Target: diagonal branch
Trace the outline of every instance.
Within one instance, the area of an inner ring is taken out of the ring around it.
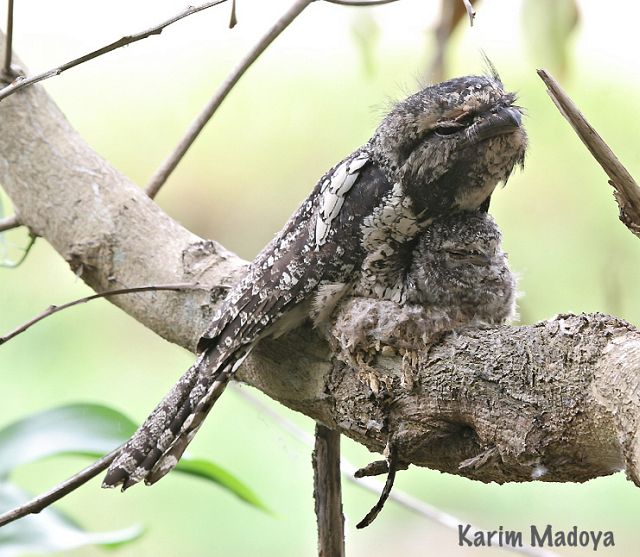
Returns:
[[[16,215],[11,215],[11,216],[0,219],[0,232],[8,231],[9,230],[20,227],[21,223]]]
[[[198,283],[179,283],[181,284],[150,285],[126,288],[116,289],[91,295],[74,300],[58,306],[52,305],[40,313],[3,336],[0,336],[0,345],[23,333],[38,322],[56,313],[74,306],[92,301],[93,300],[132,293],[182,290],[199,288]]]
[[[0,515],[0,527],[4,526],[31,514],[36,514],[77,489],[96,476],[108,468],[122,447],[118,447],[100,459],[96,461],[81,471],[42,494],[35,497],[26,503],[20,506],[10,510]]]
[[[154,198],[183,157],[232,89],[248,69],[266,49],[302,12],[313,0],[296,0],[292,6],[287,10],[253,47],[228,76],[206,105],[202,111],[192,123],[183,137],[173,151],[152,177],[146,187],[146,191],[150,198]]]
[[[614,189],[614,196],[620,208],[620,219],[636,236],[640,237],[640,188],[636,182],[608,145],[586,119],[582,113],[551,75],[545,70],[538,70],[538,74],[547,86],[549,94],[561,113],[569,122],[579,137],[609,177],[609,182]]]
[[[154,35],[159,35],[165,28],[182,19],[199,12],[227,1],[228,0],[214,0],[203,4],[199,6],[191,6],[180,13],[161,23],[144,31],[131,35],[125,36],[107,45],[61,65],[57,67],[29,78],[21,78],[17,79],[10,85],[0,91],[0,100],[4,99],[16,92],[29,86],[52,77],[59,75],[65,71],[93,59],[122,47],[147,38]],[[5,65],[7,58],[11,61],[11,54],[7,49],[4,54]],[[10,45],[10,41],[7,38],[6,45]]]

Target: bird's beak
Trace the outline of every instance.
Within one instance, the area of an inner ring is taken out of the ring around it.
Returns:
[[[504,107],[498,111],[490,114],[485,118],[469,127],[466,133],[466,139],[471,143],[476,143],[494,137],[511,133],[520,128],[522,120],[522,115],[519,109],[514,107]]]

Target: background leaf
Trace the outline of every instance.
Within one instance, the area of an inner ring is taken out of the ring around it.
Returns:
[[[11,424],[0,430],[0,479],[7,478],[11,471],[18,466],[52,456],[70,454],[99,458],[127,440],[136,431],[136,424],[125,415],[114,409],[103,405],[78,403],[60,407],[32,415]],[[255,493],[240,479],[211,461],[192,458],[186,453],[177,466],[176,471],[213,482],[232,493],[245,502],[262,510],[268,510],[266,506]]]
[[[240,499],[254,506],[270,513],[270,509],[257,496],[249,487],[232,474],[210,461],[193,458],[183,458],[178,464],[176,471],[202,478],[215,482],[229,490]]]
[[[30,516],[0,528],[0,557],[16,557],[28,554],[39,553],[51,553],[74,549],[89,545],[97,545],[109,547],[114,547],[137,540],[143,533],[142,527],[136,526],[117,531],[103,532],[88,532],[60,511],[50,507],[37,515]],[[0,513],[22,504],[31,498],[28,493],[9,483],[1,483],[0,488]]]
[[[119,445],[135,431],[136,426],[131,420],[122,414],[108,407],[94,404],[72,404],[29,416],[5,427],[0,432],[0,478],[6,477],[11,470],[23,464],[36,461],[49,456],[67,454],[103,455]]]

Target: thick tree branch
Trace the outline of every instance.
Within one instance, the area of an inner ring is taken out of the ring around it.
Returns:
[[[433,468],[484,481],[582,481],[626,467],[629,477],[639,484],[640,332],[622,321],[598,314],[560,317],[539,325],[462,331],[446,338],[427,352],[417,353],[411,362],[386,355],[375,364],[381,390],[375,395],[355,370],[330,365],[328,346],[310,328],[303,328],[276,341],[263,341],[240,371],[239,378],[259,388],[273,398],[380,452],[393,432],[400,461]],[[226,286],[240,277],[244,262],[214,242],[200,239],[169,218],[139,189],[88,147],[38,85],[13,95],[0,104],[0,179],[25,225],[49,242],[81,277],[97,291],[143,284],[198,282],[211,291],[158,292],[145,297],[119,296],[113,302],[169,341],[191,348],[211,317],[212,309]]]
[[[464,523],[465,521],[418,499],[398,488],[394,488],[389,495],[389,499],[418,515],[449,529],[457,531],[460,524]],[[243,388],[236,388],[235,392],[250,404],[258,409],[262,415],[267,416],[283,430],[287,432],[295,439],[309,448],[315,448],[314,438],[303,429],[260,400]],[[340,468],[343,479],[378,496],[382,494],[384,486],[378,479],[368,476],[362,476],[357,468],[343,456],[340,459]],[[511,553],[517,553],[534,557],[557,557],[557,554],[541,548],[529,547],[504,547],[500,548]],[[471,537],[480,530],[472,525],[469,536]]]

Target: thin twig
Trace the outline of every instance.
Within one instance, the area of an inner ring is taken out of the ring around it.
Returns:
[[[373,6],[386,4],[398,1],[398,0],[343,0],[324,0],[329,3],[347,6],[359,6],[363,7],[368,6]]]
[[[473,26],[474,21],[476,14],[476,12],[472,5],[470,0],[463,0],[464,5],[469,17],[470,22],[470,26]]]
[[[232,29],[237,25],[238,19],[237,21],[236,8],[236,0],[232,0],[231,13],[230,12],[229,28]]]
[[[34,498],[28,502],[0,515],[0,527],[31,514],[37,514],[47,507],[64,497],[84,484],[106,469],[111,463],[122,448],[122,445],[89,466],[56,486],[50,490]]]
[[[317,422],[315,436],[315,445],[312,457],[312,461],[314,473],[314,495],[318,534],[318,556],[323,557],[344,557],[345,546],[344,539],[344,518],[342,508],[342,499],[340,469],[340,433]]]
[[[23,248],[23,253],[18,260],[14,261],[7,261],[7,260],[0,262],[0,267],[9,268],[15,269],[21,265],[26,259],[31,250],[35,244],[37,237],[35,234],[31,233],[30,235],[29,242],[25,248]]]
[[[12,58],[12,48],[13,26],[13,14],[14,0],[8,0],[7,11],[7,22],[5,39],[4,50],[4,60],[2,70],[2,76],[7,79],[10,79],[14,77],[14,73],[11,68]]]
[[[225,80],[187,130],[185,134],[173,151],[151,178],[145,189],[148,196],[153,199],[200,133],[235,85],[253,63],[264,51],[295,19],[313,0],[296,0],[292,6],[282,15],[268,32],[262,37]]]
[[[620,209],[620,219],[636,236],[640,237],[640,187],[599,134],[589,123],[581,112],[556,81],[545,69],[536,71],[548,88],[548,92],[556,106],[564,117],[568,120],[574,130],[609,177],[609,182],[615,190],[614,195]]]
[[[389,498],[404,507],[426,518],[446,527],[457,531],[460,524],[469,524],[466,520],[459,519],[428,504],[396,488],[390,493]],[[249,403],[258,409],[261,415],[265,415],[269,417],[295,439],[310,448],[314,448],[314,438],[308,433],[291,421],[287,419],[253,395],[245,388],[241,388],[231,385],[235,392]],[[381,482],[371,477],[356,478],[355,475],[358,469],[342,456],[340,463],[340,470],[345,479],[358,486],[378,495],[382,494],[383,488]],[[504,550],[532,557],[559,557],[558,554],[542,549],[531,547],[496,546]],[[475,532],[480,530],[472,526],[467,533],[468,538],[472,538]]]
[[[368,526],[372,523],[382,510],[391,493],[393,487],[397,469],[398,469],[398,457],[396,445],[391,438],[388,445],[388,468],[387,479],[377,502],[367,514],[356,526],[357,529],[362,529]]]
[[[201,288],[197,283],[178,283],[176,284],[154,285],[149,285],[117,289],[101,292],[66,303],[59,306],[52,305],[31,319],[0,338],[0,345],[1,345],[22,333],[38,322],[53,314],[61,311],[65,309],[97,299],[132,293],[152,291],[181,290]]]
[[[11,216],[0,219],[0,232],[9,230],[22,226],[16,214]]]
[[[33,84],[58,75],[67,70],[112,51],[122,47],[147,38],[153,35],[159,35],[165,28],[174,23],[189,16],[209,8],[227,1],[228,0],[214,0],[198,6],[189,7],[182,12],[163,22],[147,30],[135,34],[122,37],[116,41],[57,67],[29,78],[20,78],[0,91],[0,101],[17,91]]]

